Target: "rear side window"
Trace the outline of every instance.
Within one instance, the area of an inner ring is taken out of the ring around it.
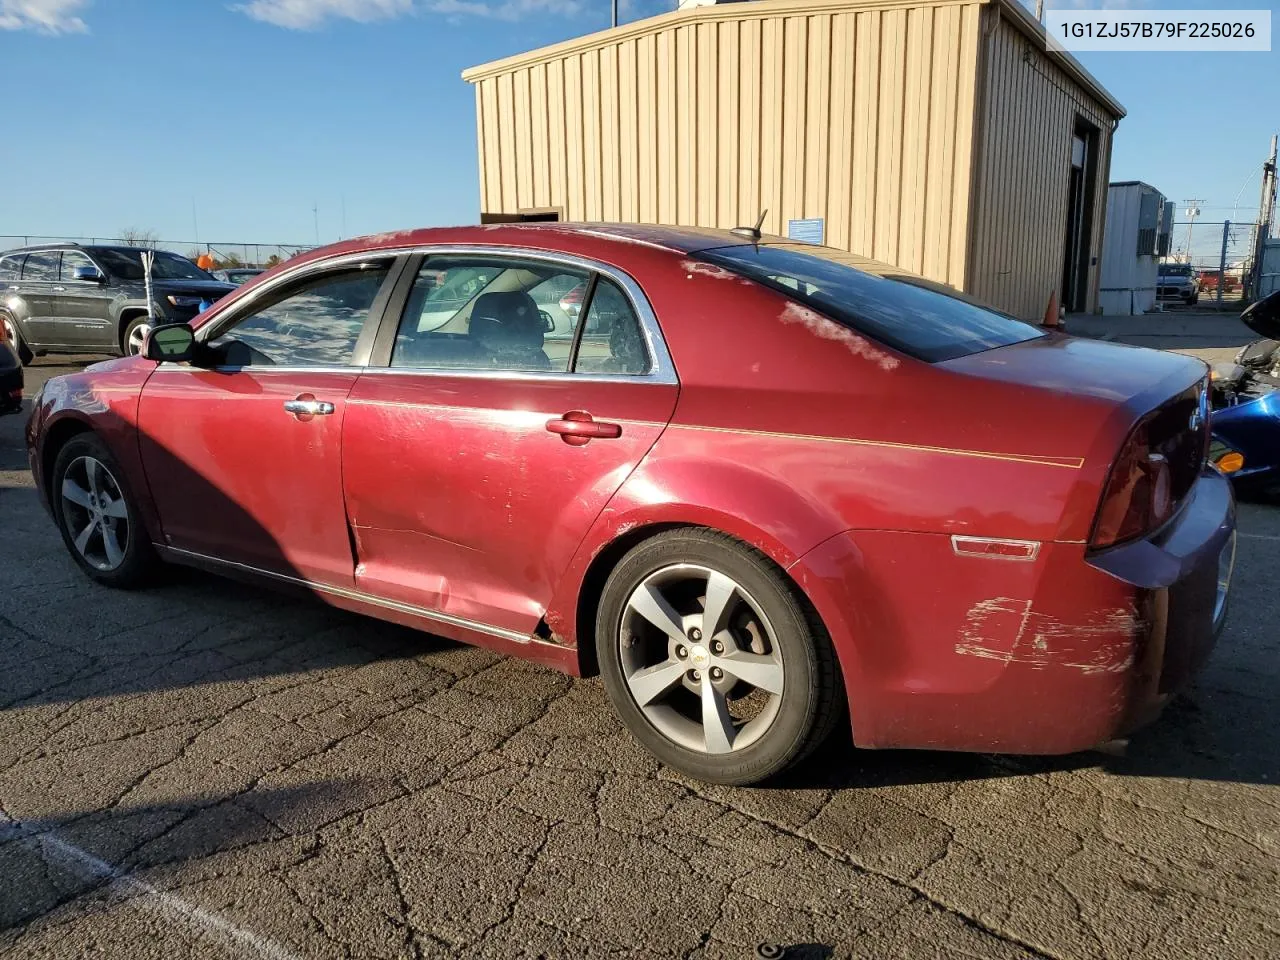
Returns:
[[[22,280],[58,280],[59,254],[56,250],[49,253],[33,253],[28,255],[23,269]]]
[[[0,281],[11,281],[20,279],[23,259],[22,255],[0,258]]]
[[[1037,327],[925,285],[926,281],[898,274],[869,272],[881,265],[871,261],[857,261],[868,269],[853,266],[854,257],[828,248],[808,248],[803,252],[778,246],[745,244],[702,251],[699,257],[778,291],[851,328],[918,359],[938,362],[1044,336]]]
[[[602,277],[598,281],[592,295],[583,328],[577,357],[576,372],[633,375],[643,375],[649,371],[649,357],[639,322],[626,295],[611,281]]]

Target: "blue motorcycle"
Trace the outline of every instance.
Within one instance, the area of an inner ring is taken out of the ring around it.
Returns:
[[[1241,320],[1262,338],[1244,347],[1231,364],[1217,365],[1212,372],[1213,380],[1210,459],[1232,477],[1240,493],[1266,496],[1280,494],[1280,338],[1280,290],[1252,305],[1242,314]]]

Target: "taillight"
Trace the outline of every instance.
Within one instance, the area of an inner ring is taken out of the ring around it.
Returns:
[[[1159,527],[1172,515],[1175,504],[1170,466],[1167,457],[1151,448],[1149,433],[1151,422],[1150,417],[1139,424],[1130,435],[1112,468],[1101,501],[1090,543],[1093,548],[1109,547],[1144,535]]]

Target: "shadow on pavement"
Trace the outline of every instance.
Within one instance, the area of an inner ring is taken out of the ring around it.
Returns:
[[[16,820],[0,812],[0,937],[17,927],[56,919],[59,909],[91,893],[139,900],[163,913],[185,913],[188,920],[195,911],[173,894],[165,892],[167,876],[193,860],[215,858],[242,848],[281,843],[304,833],[309,836],[322,822],[336,820],[369,806],[369,786],[358,781],[324,781],[280,789],[253,789],[233,794],[179,797],[166,802],[74,812],[30,820]],[[283,867],[308,859],[308,844],[284,843],[275,858]],[[292,811],[308,811],[308,821],[298,829],[289,824]]]

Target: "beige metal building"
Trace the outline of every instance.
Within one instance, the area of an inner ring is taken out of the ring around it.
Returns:
[[[811,239],[890,262],[958,287],[1019,316],[1040,318],[1055,289],[1068,311],[1095,309],[1112,132],[1125,111],[1072,57],[1046,51],[1042,28],[1016,0],[760,0],[683,9],[469,69],[463,75],[476,91],[482,219],[487,222],[527,219],[622,221],[729,227],[754,223],[765,209],[765,232]]]

